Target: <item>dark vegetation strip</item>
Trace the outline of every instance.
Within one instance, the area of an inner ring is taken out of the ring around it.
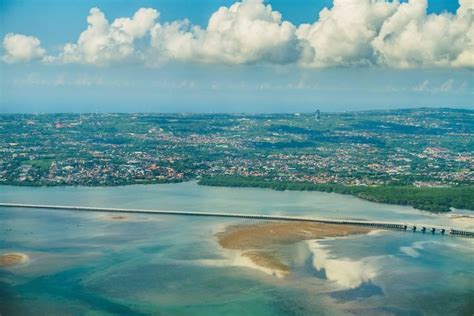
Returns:
[[[465,209],[474,210],[474,185],[464,186],[433,188],[423,188],[411,186],[348,186],[340,184],[317,184],[306,182],[294,182],[271,180],[255,177],[229,176],[216,176],[212,177],[204,177],[197,182],[201,185],[233,187],[245,187],[268,188],[276,190],[312,191],[331,192],[342,194],[352,195],[369,201],[400,205],[409,205],[417,209],[434,212],[449,212],[451,208]]]

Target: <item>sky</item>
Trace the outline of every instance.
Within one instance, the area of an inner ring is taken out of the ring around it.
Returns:
[[[206,0],[111,0],[107,1],[73,0],[1,0],[0,5],[0,113],[25,112],[193,112],[220,113],[224,112],[269,113],[277,112],[346,111],[423,107],[450,107],[474,109],[473,87],[474,53],[474,0],[454,0],[312,0],[274,1],[246,0],[242,1]]]

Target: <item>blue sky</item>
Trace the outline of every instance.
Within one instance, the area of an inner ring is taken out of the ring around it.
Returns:
[[[457,1],[428,1],[426,8],[418,4],[424,0],[373,4],[368,0],[311,0],[249,2],[244,5],[229,1],[120,1],[3,0],[0,4],[0,36],[3,40],[0,83],[0,112],[126,112],[141,111],[174,112],[303,112],[318,108],[327,111],[400,108],[425,106],[474,108],[473,96],[472,55],[472,10],[461,10]],[[442,29],[463,30],[460,34],[440,34]],[[88,31],[87,16],[91,18],[93,30]],[[140,9],[141,15],[133,16]]]

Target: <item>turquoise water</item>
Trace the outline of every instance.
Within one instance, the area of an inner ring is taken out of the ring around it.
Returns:
[[[0,315],[141,315],[363,315],[471,315],[474,311],[474,240],[399,232],[380,232],[347,238],[303,242],[282,248],[286,261],[293,269],[287,278],[279,278],[247,266],[237,259],[235,254],[220,248],[214,235],[228,225],[249,222],[244,220],[142,215],[127,215],[127,221],[112,221],[108,214],[0,208],[0,252],[22,252],[29,256],[27,263],[7,268],[0,268]],[[280,192],[268,190],[203,187],[190,183],[104,188],[27,188],[0,186],[0,202],[9,202],[81,205],[199,211],[283,214],[339,218],[358,218],[417,222],[470,227],[468,223],[457,222],[446,216],[417,211],[412,208],[371,203],[347,196],[314,192]]]

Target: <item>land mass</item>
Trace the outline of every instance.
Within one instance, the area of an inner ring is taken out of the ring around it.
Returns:
[[[442,108],[436,109],[421,108],[417,109],[331,113],[259,114],[158,114],[154,113],[20,114],[0,114],[0,184],[27,186],[106,186],[179,182],[200,179],[199,184],[209,185],[261,187],[282,190],[314,190],[354,195],[372,201],[413,206],[419,209],[444,213],[453,208],[474,209],[474,111]]]

